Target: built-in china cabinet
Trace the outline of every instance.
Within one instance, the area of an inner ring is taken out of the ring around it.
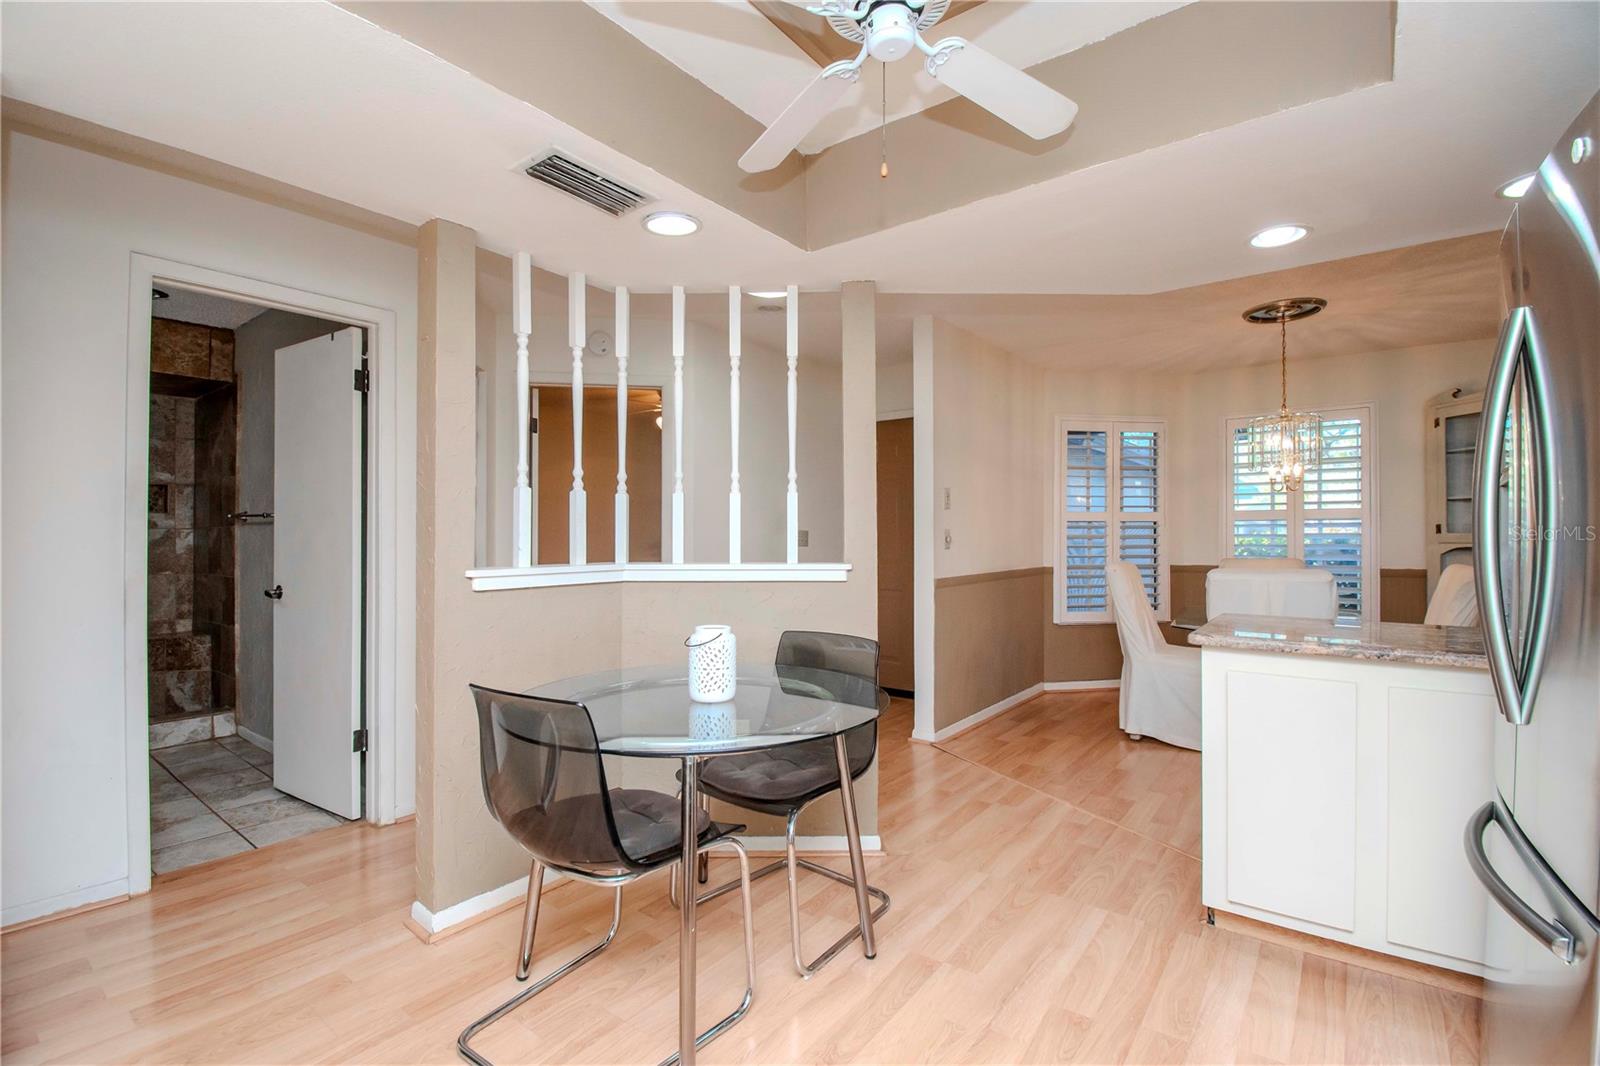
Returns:
[[[1442,570],[1451,563],[1472,563],[1472,486],[1482,407],[1482,393],[1468,393],[1458,388],[1434,398],[1425,407],[1427,522],[1427,588],[1430,597]]]

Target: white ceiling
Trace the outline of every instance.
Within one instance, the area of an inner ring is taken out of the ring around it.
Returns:
[[[770,124],[819,72],[818,66],[747,0],[718,0],[712,3],[662,3],[658,0],[588,0],[590,5],[658,53],[763,124]],[[937,24],[925,34],[929,43],[956,34],[1023,69],[1090,44],[1153,17],[1184,6],[1184,2],[1151,2],[1147,0],[1042,0],[1026,4],[1016,0],[991,0]],[[800,150],[810,154],[854,136],[877,129],[883,119],[886,93],[888,122],[917,113],[956,95],[927,73],[918,54],[892,64],[869,62],[834,114],[802,141]]]
[[[595,282],[658,290],[676,282],[708,291],[727,285],[834,289],[843,280],[869,277],[889,292],[1042,293],[1134,293],[1159,291],[1499,228],[1508,209],[1492,192],[1503,180],[1530,170],[1600,82],[1600,20],[1595,3],[1403,3],[1397,7],[1395,80],[1070,174],[816,252],[807,252],[419,48],[331,4],[3,4],[3,88],[10,96],[199,154],[410,222],[441,216],[476,228],[482,244],[501,253],[526,248],[548,270],[585,270]],[[531,150],[554,143],[704,220],[701,233],[680,241],[651,237],[631,218],[611,219],[511,170]],[[1245,244],[1253,230],[1286,219],[1310,224],[1314,234],[1297,245],[1264,253]],[[862,196],[874,195],[873,176],[863,175]]]

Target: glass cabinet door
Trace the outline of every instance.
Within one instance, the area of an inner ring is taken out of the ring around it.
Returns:
[[[1444,417],[1443,421],[1445,514],[1443,533],[1468,535],[1472,530],[1472,492],[1476,450],[1481,415],[1477,411]]]

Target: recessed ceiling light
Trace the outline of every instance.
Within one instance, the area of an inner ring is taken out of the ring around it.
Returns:
[[[783,290],[749,290],[748,295],[757,299],[782,299],[786,298],[787,293]]]
[[[1277,248],[1293,243],[1307,236],[1309,228],[1301,225],[1293,224],[1283,224],[1266,228],[1254,234],[1248,243],[1257,248]]]
[[[660,211],[649,214],[643,221],[645,228],[650,232],[657,235],[673,237],[690,235],[698,231],[700,224],[699,220],[685,213],[674,211]]]
[[[1519,199],[1527,193],[1536,179],[1536,173],[1531,173],[1517,178],[1501,186],[1497,192],[1498,196],[1508,199]]]

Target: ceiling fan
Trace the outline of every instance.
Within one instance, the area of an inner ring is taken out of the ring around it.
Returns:
[[[927,74],[1034,139],[1046,139],[1070,126],[1079,108],[1073,101],[1001,59],[956,35],[928,44],[921,35],[947,12],[949,0],[784,0],[825,18],[840,36],[863,44],[855,59],[837,62],[823,69],[740,158],[739,165],[745,172],[755,173],[775,168],[838,103],[850,85],[858,80],[861,67],[869,57],[886,63],[898,60],[915,49],[924,55]]]

